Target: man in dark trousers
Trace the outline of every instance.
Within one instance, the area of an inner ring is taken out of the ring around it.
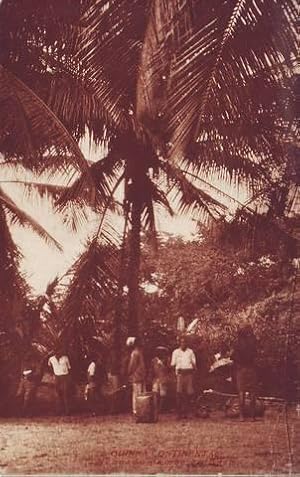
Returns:
[[[188,411],[194,391],[193,384],[193,376],[196,369],[196,359],[194,351],[186,346],[187,345],[185,337],[181,337],[179,343],[179,348],[175,349],[172,354],[171,365],[175,370],[176,378],[177,409],[177,418],[179,419],[188,417]]]
[[[22,416],[29,416],[32,414],[38,385],[41,379],[41,375],[40,370],[37,365],[36,358],[32,354],[28,353],[25,357],[22,368],[21,378],[17,392],[17,398],[20,403],[20,411]]]
[[[63,351],[62,347],[58,347],[54,355],[49,358],[48,364],[52,369],[55,377],[56,389],[59,401],[65,415],[68,415],[70,410],[69,407],[70,378],[70,373],[71,367],[69,359],[67,355]]]

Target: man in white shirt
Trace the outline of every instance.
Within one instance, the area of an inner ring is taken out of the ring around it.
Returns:
[[[69,375],[71,367],[68,356],[59,348],[54,355],[50,357],[48,361],[48,365],[52,368],[55,378],[57,395],[64,413],[64,414],[69,415],[69,380],[70,376]]]
[[[180,344],[179,348],[175,349],[172,354],[171,365],[175,370],[176,378],[177,407],[177,415],[178,419],[187,417],[190,399],[194,392],[193,385],[193,375],[196,368],[196,358],[193,350],[187,347],[186,339],[182,336],[180,339]]]

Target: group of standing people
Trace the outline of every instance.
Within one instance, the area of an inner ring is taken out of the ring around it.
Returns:
[[[17,392],[17,397],[21,402],[20,410],[22,415],[31,415],[33,405],[38,387],[42,379],[44,372],[44,365],[37,366],[37,360],[30,354],[28,354],[24,361],[21,378]],[[70,377],[71,365],[68,357],[61,347],[58,347],[55,353],[49,358],[47,363],[48,367],[54,373],[56,391],[58,398],[61,410],[64,414],[68,415],[70,411],[69,401],[70,381]]]
[[[187,418],[190,407],[190,402],[194,393],[193,376],[196,369],[196,357],[194,351],[188,347],[185,337],[181,337],[179,343],[179,347],[173,351],[171,361],[163,357],[158,348],[156,352],[156,356],[152,359],[150,373],[152,380],[152,390],[156,395],[159,408],[163,409],[165,400],[167,395],[167,384],[169,368],[174,369],[176,378],[176,406],[178,419]],[[137,397],[146,390],[146,375],[147,375],[143,351],[139,341],[137,338],[132,337],[127,339],[127,346],[132,347],[128,369],[129,380],[132,384],[132,411],[135,416],[136,408]]]
[[[132,413],[136,416],[137,408],[137,397],[146,391],[146,384],[150,378],[152,391],[156,397],[156,401],[160,410],[164,410],[168,391],[168,384],[170,380],[170,371],[175,372],[176,388],[176,410],[178,419],[187,418],[189,413],[193,409],[192,402],[194,394],[194,378],[197,367],[196,355],[192,349],[188,347],[185,336],[180,336],[179,345],[172,353],[171,357],[166,356],[165,349],[158,347],[152,359],[150,369],[147,370],[142,346],[138,338],[132,337],[128,338],[126,344],[130,352],[128,367],[128,380],[132,387]],[[245,326],[239,330],[238,336],[231,354],[235,379],[239,397],[240,416],[243,421],[246,416],[246,396],[250,397],[250,417],[255,418],[255,412],[257,389],[257,381],[255,365],[256,351],[256,340],[251,326]],[[61,411],[68,416],[70,412],[70,378],[71,366],[69,358],[60,346],[47,362],[48,368],[52,370],[54,376],[57,396]],[[30,405],[34,399],[38,384],[42,377],[42,372],[36,370],[34,363],[27,360],[24,366],[17,396],[22,399],[22,413],[29,415]],[[89,402],[89,409],[94,412],[99,403],[100,389],[103,379],[102,367],[97,356],[90,356],[87,368],[87,381],[84,393],[85,400]]]
[[[172,352],[171,360],[161,355],[158,348],[155,356],[152,360],[151,365],[150,374],[152,378],[152,391],[156,394],[160,409],[163,409],[167,394],[167,386],[169,370],[173,369],[175,373],[176,383],[176,410],[178,419],[187,418],[190,411],[193,410],[192,402],[194,394],[194,378],[197,367],[196,355],[192,349],[187,346],[186,338],[183,335],[179,340],[179,347]],[[256,408],[257,386],[257,376],[255,363],[257,351],[256,339],[251,326],[247,325],[240,328],[237,338],[232,350],[229,354],[232,361],[232,374],[235,381],[239,399],[240,418],[243,422],[248,416],[255,420]],[[132,409],[134,416],[136,413],[136,407],[137,397],[146,390],[146,367],[142,348],[138,339],[134,338],[128,338],[127,345],[132,349],[128,369],[128,373],[129,379],[132,384]],[[249,399],[249,407],[245,402]]]
[[[57,397],[57,412],[64,415],[70,415],[70,400],[72,384],[71,371],[71,364],[68,356],[63,347],[58,346],[55,352],[41,366],[37,366],[37,360],[30,354],[24,360],[21,378],[16,396],[20,403],[20,413],[25,416],[30,416],[32,412],[37,390],[42,379],[45,369],[45,365],[50,373],[54,376],[55,386]],[[88,358],[88,364],[86,372],[86,384],[84,392],[84,397],[88,404],[88,408],[93,414],[99,401],[100,393],[99,391],[102,383],[104,374],[102,361],[98,355],[90,355]]]

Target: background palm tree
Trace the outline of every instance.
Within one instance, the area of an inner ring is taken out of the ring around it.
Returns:
[[[17,206],[17,205],[4,191],[0,186],[0,226],[1,230],[0,249],[0,262],[1,274],[0,281],[1,285],[0,289],[1,317],[1,331],[13,329],[16,324],[17,319],[22,320],[22,315],[24,306],[29,290],[24,278],[19,270],[19,262],[21,254],[13,240],[10,230],[10,224],[16,224],[23,227],[30,228],[49,244],[50,244],[61,250],[60,244],[40,225],[31,217]]]
[[[39,313],[35,308],[31,290],[26,281],[26,276],[20,270],[20,261],[23,255],[12,238],[11,225],[16,225],[31,229],[49,244],[61,250],[60,244],[39,224],[16,204],[8,194],[0,186],[0,307],[1,311],[0,318],[0,351],[1,375],[6,377],[1,388],[0,408],[7,402],[8,408],[11,397],[15,394],[19,377],[20,363],[26,351],[31,345],[32,340],[39,326]]]

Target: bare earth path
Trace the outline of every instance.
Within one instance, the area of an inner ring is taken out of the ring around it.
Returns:
[[[129,416],[79,417],[18,419],[0,419],[0,475],[12,473],[110,473],[114,472],[157,473],[241,473],[245,474],[258,473],[269,474],[288,473],[288,446],[283,412],[273,411],[268,413],[263,421],[242,423],[215,415],[211,419],[177,422],[172,415],[163,416],[158,424],[135,424]],[[295,412],[291,412],[289,422],[292,448],[294,452],[294,463],[292,475],[300,475],[300,419]]]

